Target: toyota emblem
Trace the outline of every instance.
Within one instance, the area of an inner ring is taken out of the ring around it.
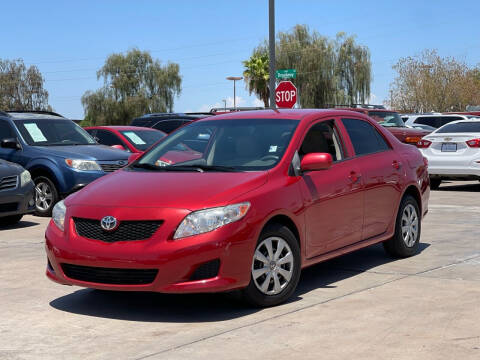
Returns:
[[[107,231],[111,231],[116,229],[118,223],[116,218],[112,216],[106,216],[101,219],[101,227],[102,229]]]

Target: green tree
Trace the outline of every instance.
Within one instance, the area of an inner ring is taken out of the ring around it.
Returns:
[[[268,85],[269,79],[269,55],[258,52],[252,55],[249,60],[243,61],[243,64],[245,69],[243,73],[244,79],[246,83],[246,87],[248,90],[250,95],[253,93],[264,102],[264,107],[269,107],[269,94],[270,94]]]
[[[48,103],[48,92],[43,88],[44,82],[42,75],[37,67],[33,65],[27,68],[22,59],[10,60],[0,60],[0,109],[5,110],[52,110]]]
[[[370,54],[367,47],[356,44],[354,37],[339,33],[334,40],[323,36],[316,31],[310,31],[307,25],[296,25],[291,31],[278,33],[276,43],[276,69],[297,69],[297,77],[293,81],[299,91],[301,108],[321,108],[341,104],[364,103],[370,97],[371,69]],[[253,56],[268,56],[268,44],[266,41],[253,51]]]
[[[103,78],[104,86],[96,91],[87,91],[82,97],[82,103],[85,113],[85,120],[91,124],[99,125],[126,124],[133,118],[146,113],[173,111],[174,99],[181,93],[181,77],[179,73],[179,65],[174,63],[161,64],[159,60],[153,60],[149,52],[133,49],[124,54],[113,54],[108,57],[104,65],[97,73],[97,79]]]
[[[419,112],[436,111],[440,112],[451,111],[464,111],[467,105],[480,105],[480,69],[476,67],[470,67],[465,63],[452,57],[440,57],[436,50],[424,50],[421,54],[413,57],[400,58],[393,68],[397,73],[395,80],[390,86],[390,106],[401,111],[412,112]]]

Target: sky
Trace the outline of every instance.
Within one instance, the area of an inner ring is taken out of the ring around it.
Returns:
[[[242,61],[249,58],[254,47],[268,38],[268,0],[175,0],[133,0],[32,1],[28,0],[12,1],[1,0],[0,59],[23,59],[27,65],[36,65],[45,78],[44,88],[49,92],[49,103],[58,113],[73,119],[83,119],[84,113],[80,97],[88,90],[96,90],[102,86],[102,80],[97,80],[96,73],[111,53],[125,52],[134,47],[150,51],[152,56],[164,63],[171,61],[179,64],[182,78],[182,93],[175,101],[174,110],[178,112],[207,111],[212,107],[223,107],[223,99],[227,99],[227,106],[233,106],[233,84],[225,77],[243,75]],[[471,65],[480,64],[480,27],[478,23],[480,0],[405,0],[399,1],[373,0],[275,0],[276,31],[289,31],[297,24],[305,24],[325,36],[333,38],[340,31],[355,35],[357,43],[370,48],[373,75],[371,103],[382,103],[388,96],[390,84],[396,76],[392,66],[402,57],[419,55],[424,49],[436,49],[441,56],[452,56]],[[237,85],[237,106],[262,106],[261,102],[249,94],[241,80]]]

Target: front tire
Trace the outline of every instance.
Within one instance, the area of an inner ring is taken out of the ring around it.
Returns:
[[[243,296],[250,304],[260,307],[264,307],[273,306],[284,302],[291,297],[296,288],[299,281],[301,269],[301,261],[299,244],[293,233],[285,226],[278,224],[272,224],[263,230],[259,238],[253,255],[251,271],[251,279],[248,287],[243,290]]]
[[[384,249],[390,256],[403,258],[413,256],[418,252],[420,235],[421,233],[421,218],[418,204],[416,199],[409,195],[405,195],[401,202],[397,216],[394,236],[383,243]]]
[[[55,186],[52,181],[48,178],[43,176],[39,176],[34,178],[35,188],[35,204],[36,208],[35,215],[42,217],[48,217],[52,215],[53,206],[57,203],[59,199],[58,192]]]

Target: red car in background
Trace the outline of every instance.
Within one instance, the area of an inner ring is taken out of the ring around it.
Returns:
[[[378,108],[374,108],[374,109],[358,107],[359,108],[348,108],[348,110],[359,112],[367,115],[378,122],[394,135],[398,139],[402,142],[407,144],[416,145],[419,140],[424,136],[431,133],[431,131],[427,130],[408,128],[406,126],[400,115],[396,111]]]
[[[152,128],[131,126],[95,126],[93,127],[88,127],[84,128],[87,132],[95,138],[100,144],[110,146],[133,153],[141,153],[167,135],[166,133]]]
[[[285,301],[292,296],[298,283],[302,268],[382,241],[387,254],[401,258],[418,253],[422,218],[427,213],[430,188],[426,162],[417,148],[399,142],[391,133],[367,116],[357,112],[336,110],[265,110],[225,114],[196,121],[173,132],[128,166],[91,184],[57,204],[46,232],[47,276],[56,283],[109,290],[190,293],[241,290],[246,300],[258,306],[271,306]],[[187,152],[188,160],[170,165],[159,165],[158,161],[172,152]],[[193,160],[189,154],[192,150],[201,155]]]

